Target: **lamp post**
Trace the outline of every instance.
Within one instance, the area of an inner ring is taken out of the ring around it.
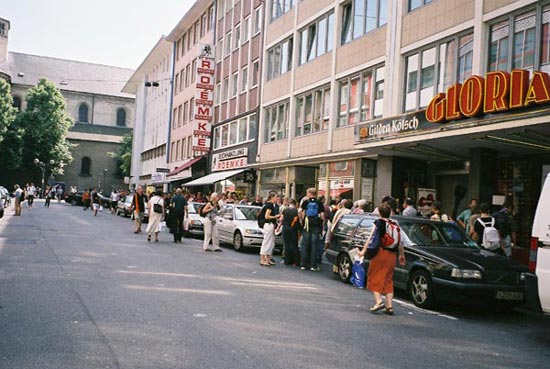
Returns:
[[[107,186],[106,185],[106,177],[108,170],[109,169],[104,169],[103,174],[103,185],[106,189]]]
[[[41,195],[42,199],[44,197],[45,183],[45,177],[46,167],[48,164],[45,163],[41,161],[37,158],[35,158],[34,161],[34,163],[40,167],[42,175],[41,190]],[[53,162],[55,161],[51,160],[49,161],[49,165],[52,165],[55,163]]]

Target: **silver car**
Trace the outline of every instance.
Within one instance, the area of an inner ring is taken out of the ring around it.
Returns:
[[[196,235],[200,236],[204,235],[203,224],[203,219],[198,213],[198,209],[205,204],[204,203],[192,202],[188,202],[188,214],[189,224],[187,233],[191,235]]]
[[[226,204],[220,210],[217,218],[219,237],[220,241],[231,244],[238,251],[248,247],[260,247],[263,240],[263,234],[258,225],[257,217],[262,207],[256,206]]]

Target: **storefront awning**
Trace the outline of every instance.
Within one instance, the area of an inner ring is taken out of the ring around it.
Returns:
[[[200,156],[190,160],[177,168],[166,175],[168,177],[174,176],[180,173],[184,170],[191,167],[192,165],[196,163],[200,160],[206,156]]]
[[[194,186],[207,185],[222,181],[228,178],[232,177],[241,173],[245,171],[245,169],[238,169],[236,170],[227,171],[221,172],[216,172],[187,183],[183,184],[183,186]]]

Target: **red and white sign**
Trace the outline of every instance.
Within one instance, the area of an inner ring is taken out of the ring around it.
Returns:
[[[201,155],[210,151],[211,136],[213,115],[213,93],[214,87],[215,61],[213,57],[203,50],[210,49],[210,45],[201,45],[201,54],[198,58],[197,68],[195,72],[197,76],[195,85],[196,89],[195,100],[193,108],[194,114],[194,121],[192,149],[196,156]]]
[[[245,168],[248,164],[248,148],[240,148],[232,150],[214,154],[212,154],[212,172],[234,169]]]

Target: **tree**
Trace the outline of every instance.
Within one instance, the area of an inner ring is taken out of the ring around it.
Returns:
[[[6,170],[10,170],[19,168],[21,164],[22,146],[22,130],[17,125],[16,119],[17,109],[13,107],[13,99],[11,95],[11,89],[9,84],[4,80],[0,78],[0,166]]]
[[[34,166],[33,162],[36,157],[45,163],[53,159],[54,164],[50,167],[52,172],[56,174],[63,174],[63,166],[73,161],[70,150],[73,146],[66,138],[69,130],[73,124],[72,119],[65,113],[65,99],[53,83],[45,79],[41,79],[37,85],[29,90],[26,98],[27,108],[17,116],[16,124],[23,129],[23,167],[30,168]]]
[[[132,156],[132,150],[133,138],[132,133],[129,133],[125,135],[124,134],[121,145],[117,151],[118,152],[111,152],[107,153],[113,158],[118,160],[118,167],[122,176],[130,176]]]

